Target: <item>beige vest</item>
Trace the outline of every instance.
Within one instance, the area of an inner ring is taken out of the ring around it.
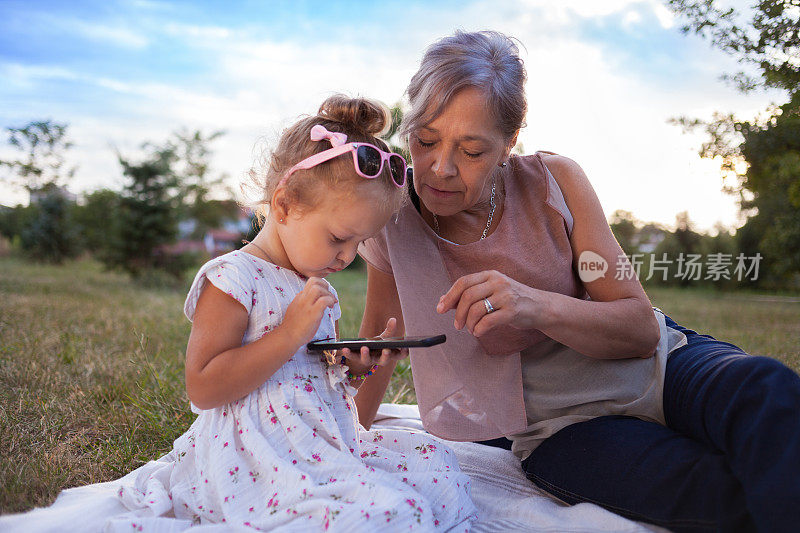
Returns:
[[[527,455],[537,443],[565,425],[611,411],[618,402],[645,418],[663,422],[661,399],[666,350],[661,358],[607,361],[586,357],[534,330],[524,331],[509,327],[497,328],[478,340],[465,330],[454,330],[452,311],[441,316],[434,310],[438,300],[462,274],[495,269],[528,286],[585,299],[585,291],[574,269],[569,237],[573,221],[557,184],[538,154],[512,158],[503,178],[506,192],[503,215],[493,233],[485,239],[459,246],[438,237],[410,203],[375,237],[362,244],[358,252],[375,267],[394,276],[403,313],[407,335],[446,333],[448,342],[435,347],[411,351],[412,373],[422,421],[429,432],[449,440],[483,440],[506,435],[515,441],[515,453]],[[587,403],[596,407],[587,411]]]

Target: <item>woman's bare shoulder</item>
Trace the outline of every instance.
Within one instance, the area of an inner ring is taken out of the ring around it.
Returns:
[[[582,169],[576,161],[568,157],[563,155],[545,151],[540,151],[542,160],[554,176],[558,179],[557,174],[566,174],[571,175],[577,173],[584,174]]]
[[[580,165],[574,160],[566,156],[549,152],[540,152],[542,160],[555,179],[562,191],[568,204],[575,202],[591,191],[592,195],[595,194],[586,174]]]

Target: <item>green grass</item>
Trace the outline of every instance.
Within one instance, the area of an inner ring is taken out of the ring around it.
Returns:
[[[0,422],[0,511],[16,511],[51,502],[61,488],[112,479],[163,453],[191,422],[183,387],[183,356],[190,324],[181,315],[183,297],[182,293],[139,289],[123,276],[103,272],[95,262],[75,262],[62,267],[41,266],[5,258],[0,259]]]
[[[51,503],[60,490],[68,487],[114,479],[171,449],[172,441],[189,427],[193,419],[183,387],[183,363],[190,325],[181,312],[186,292],[164,289],[142,288],[120,274],[105,272],[93,261],[77,261],[60,267],[31,264],[9,256],[0,258],[0,466],[0,512],[16,512]],[[749,352],[773,356],[800,370],[800,302],[769,296],[780,301],[759,301],[764,296],[658,289],[649,290],[653,303],[684,325],[740,345]],[[340,325],[342,336],[356,336],[363,312],[365,283],[363,272],[347,270],[329,278],[339,293],[343,313]],[[402,362],[384,401],[415,403],[410,371],[407,362]]]
[[[647,292],[653,304],[661,309],[680,325],[737,345],[750,354],[774,357],[784,363],[800,373],[800,298],[793,296],[783,296],[771,294],[760,295],[755,293],[719,292],[708,290],[688,290],[657,288],[648,288]]]
[[[143,288],[121,274],[106,272],[94,261],[72,262],[60,267],[33,264],[11,257],[0,257],[0,448],[0,513],[21,511],[51,503],[62,488],[114,479],[169,450],[175,438],[185,431],[193,420],[184,388],[183,365],[190,324],[182,313],[185,291]],[[365,282],[363,272],[343,271],[333,280],[342,301],[343,315],[340,324],[342,335],[356,336],[363,312]],[[386,402],[415,403],[409,365],[404,361],[386,396]]]

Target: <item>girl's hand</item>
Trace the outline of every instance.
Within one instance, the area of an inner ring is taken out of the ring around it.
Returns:
[[[362,346],[359,352],[354,352],[347,348],[340,350],[340,354],[346,358],[349,363],[353,363],[351,370],[354,374],[359,374],[358,370],[363,369],[365,371],[375,365],[382,366],[386,366],[395,362],[408,356],[408,349],[387,349],[370,351],[368,347]],[[393,317],[388,319],[386,327],[379,337],[384,338],[394,337],[397,326],[397,320]]]
[[[327,308],[333,308],[337,300],[330,291],[327,282],[320,278],[312,277],[307,280],[305,287],[294,299],[288,307],[280,327],[286,327],[293,337],[298,346],[308,342],[318,330],[323,316]]]
[[[454,328],[459,329],[465,326],[477,338],[498,325],[508,325],[520,329],[542,329],[549,315],[547,311],[547,292],[538,290],[522,284],[497,271],[484,271],[463,276],[454,283],[448,292],[441,297],[436,309],[441,314],[455,308]],[[488,314],[484,299],[488,299],[494,311]]]

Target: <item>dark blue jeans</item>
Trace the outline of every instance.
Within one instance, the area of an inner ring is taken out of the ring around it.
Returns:
[[[568,426],[544,441],[522,464],[528,478],[540,487],[568,503],[592,502],[631,519],[652,523],[676,531],[754,531],[777,532],[800,531],[800,376],[774,359],[748,355],[738,347],[681,327],[667,317],[667,324],[686,333],[688,344],[669,355],[664,390],[665,426],[629,417],[607,416]]]

